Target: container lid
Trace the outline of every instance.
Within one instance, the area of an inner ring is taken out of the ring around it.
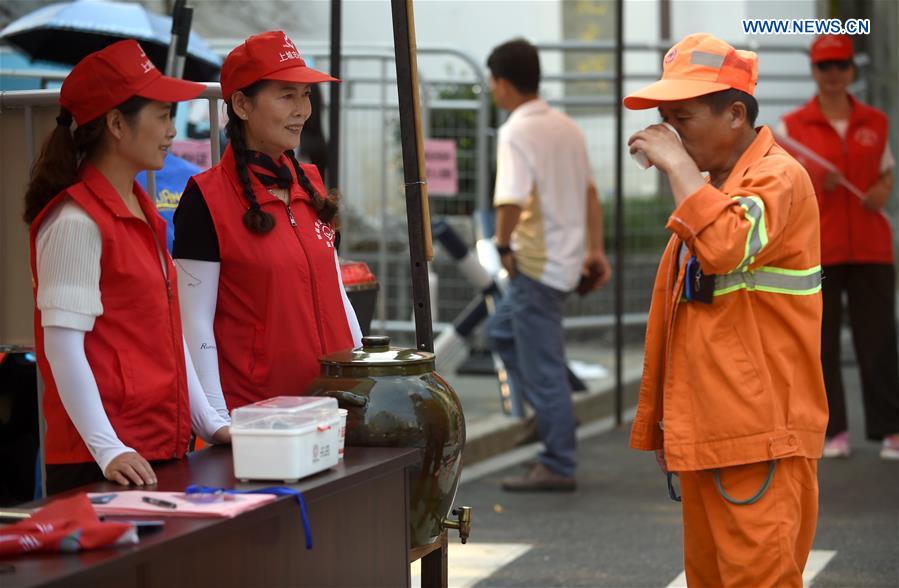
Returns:
[[[287,424],[292,423],[289,428],[299,426],[304,419],[311,424],[321,419],[336,416],[338,408],[337,399],[329,397],[306,397],[285,396],[275,397],[232,410],[232,428],[259,428],[258,423],[272,418],[271,424],[261,428],[286,428],[284,427],[273,427],[275,423]]]
[[[341,281],[345,287],[363,285],[377,285],[377,280],[365,262],[350,261],[340,261]]]
[[[326,366],[367,367],[391,367],[430,366],[432,370],[435,357],[433,353],[412,349],[390,348],[390,336],[367,336],[362,338],[362,348],[329,354],[319,359]]]

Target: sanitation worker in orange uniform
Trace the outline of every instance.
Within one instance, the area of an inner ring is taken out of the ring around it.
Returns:
[[[686,576],[689,586],[722,587],[802,586],[802,573],[813,542],[818,508],[817,460],[821,457],[828,412],[820,360],[821,296],[819,217],[814,189],[803,167],[775,143],[770,129],[754,126],[759,107],[753,95],[757,80],[757,56],[706,34],[693,34],[676,44],[664,58],[662,79],[623,99],[629,109],[656,108],[681,138],[661,124],[652,125],[629,138],[630,152],[640,152],[669,179],[675,206],[666,226],[672,234],[657,271],[647,329],[644,372],[631,440],[632,448],[656,452],[662,470],[668,473],[671,497],[678,500],[670,475],[679,476],[682,500]]]

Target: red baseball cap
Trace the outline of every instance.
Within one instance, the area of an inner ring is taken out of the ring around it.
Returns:
[[[221,67],[221,86],[224,100],[229,100],[233,93],[260,80],[271,80],[299,83],[340,82],[338,79],[308,67],[300,55],[295,45],[283,31],[270,31],[249,37],[244,42],[229,53]]]
[[[129,39],[117,42],[87,56],[76,65],[65,79],[61,88],[59,103],[70,112],[78,125],[84,125],[135,96],[163,102],[176,102],[195,98],[205,90],[204,85],[165,76],[153,65],[137,41]]]
[[[727,43],[707,33],[698,33],[687,36],[669,50],[663,61],[663,71],[661,79],[625,97],[623,101],[624,106],[633,110],[653,108],[664,102],[685,100],[733,88],[753,95],[758,77],[758,59],[755,53],[736,49]]]
[[[854,55],[854,50],[851,38],[847,35],[823,35],[816,38],[810,49],[810,57],[813,64],[825,61],[846,61],[852,59]]]

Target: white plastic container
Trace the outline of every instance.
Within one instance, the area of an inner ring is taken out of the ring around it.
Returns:
[[[276,480],[292,482],[334,466],[338,463],[339,451],[340,418],[336,399],[327,397],[276,397],[233,410],[231,430],[234,476],[242,480]]]
[[[338,409],[340,419],[339,422],[339,440],[338,449],[339,461],[343,461],[345,450],[346,424],[348,413],[348,409]]]

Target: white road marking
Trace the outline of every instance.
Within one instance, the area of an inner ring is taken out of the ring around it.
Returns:
[[[811,586],[814,579],[827,565],[837,552],[830,550],[811,550],[803,575],[803,585],[807,587]],[[684,571],[671,582],[666,588],[683,588],[687,587],[686,576]]]
[[[469,542],[468,544],[454,543],[449,543],[448,564],[448,584],[450,588],[468,588],[474,585],[524,554],[533,547],[529,544],[505,543],[475,543]],[[415,561],[411,567],[412,580],[411,584],[413,588],[420,588],[421,584],[420,571],[420,561]]]

